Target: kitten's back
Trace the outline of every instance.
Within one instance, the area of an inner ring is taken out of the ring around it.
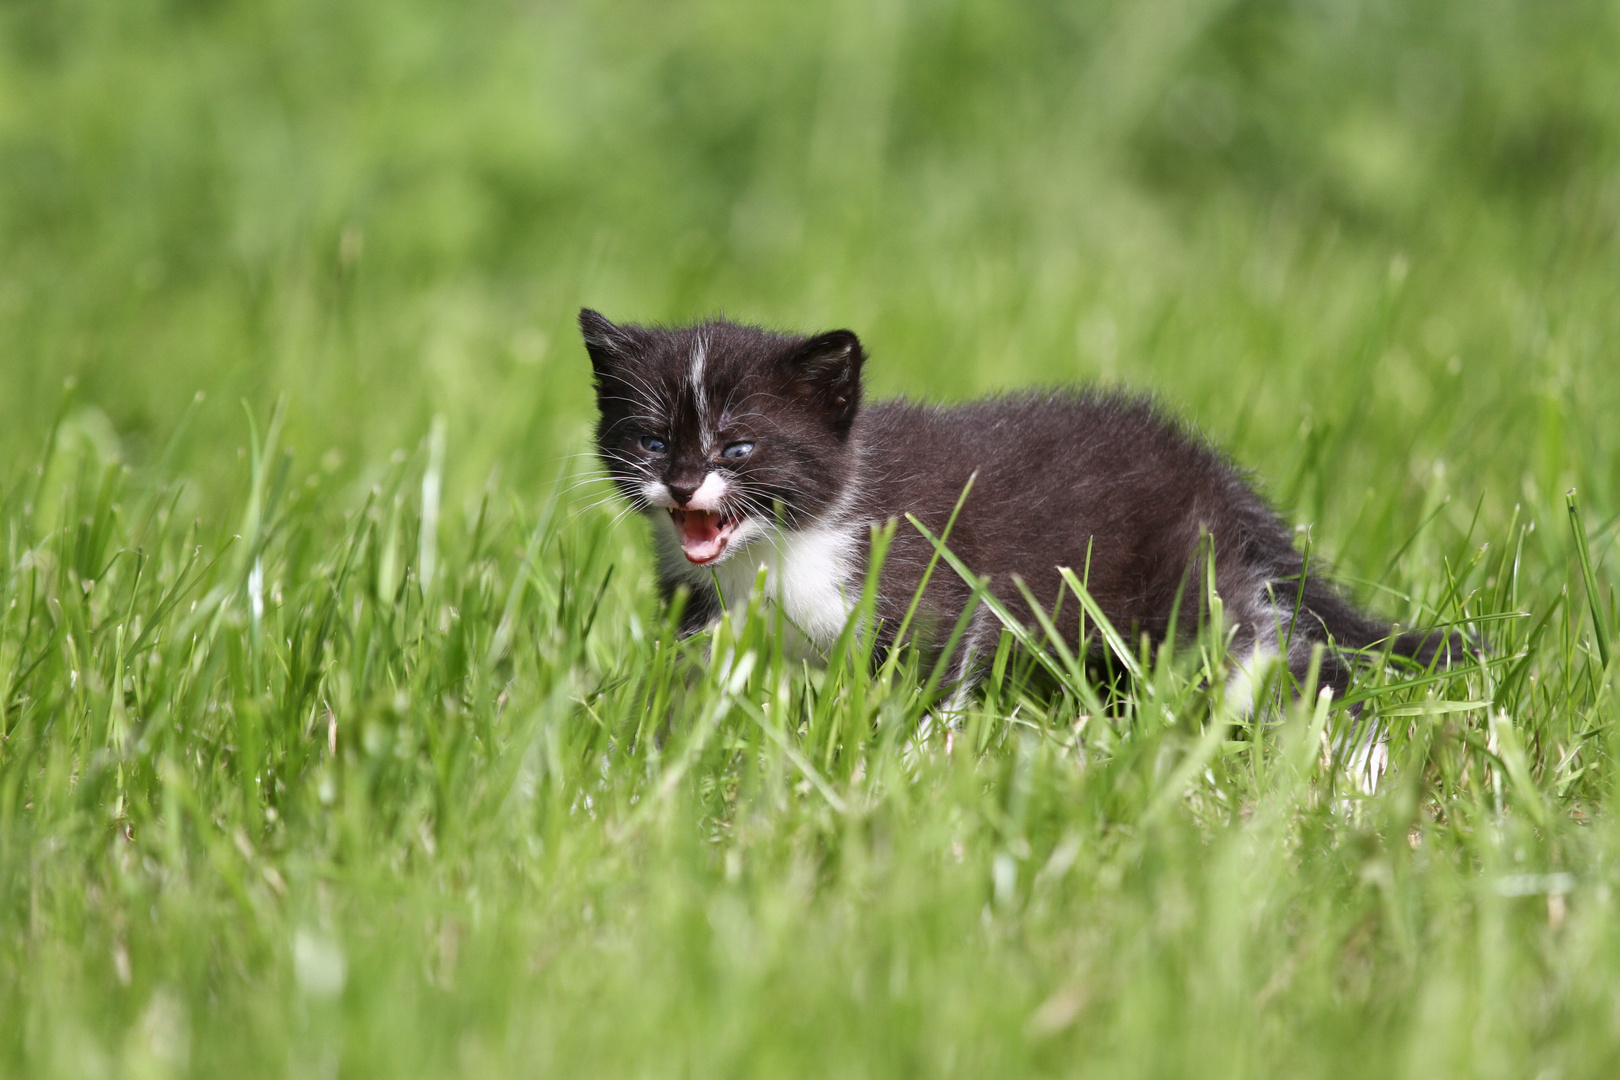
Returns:
[[[1013,574],[1049,602],[1059,593],[1058,566],[1088,574],[1098,601],[1122,624],[1161,633],[1203,533],[1214,535],[1220,590],[1257,594],[1266,577],[1298,572],[1299,561],[1286,532],[1235,469],[1216,452],[1143,398],[1085,390],[1063,390],[992,398],[950,408],[895,401],[871,405],[856,427],[862,448],[861,509],[870,522],[913,513],[938,535],[972,476],[974,483],[950,536],[949,546],[974,572],[992,575],[993,589],[1006,603],[1024,608]],[[933,549],[914,529],[902,528],[890,554],[892,593],[919,576]],[[947,580],[939,592],[946,607],[966,594],[965,584]]]

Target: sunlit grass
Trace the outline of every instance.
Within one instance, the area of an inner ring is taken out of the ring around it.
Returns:
[[[85,464],[55,492],[29,479],[6,494],[4,853],[10,918],[5,993],[17,1070],[189,1065],[202,1073],[342,1068],[384,1072],[782,1068],[934,1070],[1184,1068],[1212,1059],[1225,1068],[1384,1072],[1420,1049],[1468,1062],[1487,1052],[1597,1062],[1608,1052],[1612,904],[1604,877],[1613,707],[1594,635],[1555,597],[1522,595],[1513,570],[1523,530],[1456,566],[1434,619],[1466,621],[1490,634],[1491,655],[1437,678],[1394,668],[1359,683],[1361,716],[1304,693],[1265,726],[1224,706],[1222,641],[1214,626],[1178,655],[1117,653],[1140,677],[1101,685],[1083,669],[1004,647],[985,695],[953,731],[927,717],[926,675],[908,658],[874,670],[861,661],[860,618],[823,668],[790,661],[767,612],[681,643],[604,509],[562,494],[533,512],[493,499],[424,540],[422,492],[433,488],[431,449],[401,460],[355,509],[276,448],[274,420],[250,456],[236,535],[214,535],[173,514],[174,489]],[[1392,769],[1370,799],[1344,767],[1357,722],[1389,725]],[[1431,1008],[1493,1018],[1483,1046],[1470,1023],[1427,1016]],[[66,526],[36,532],[37,507],[54,497]],[[1523,996],[1557,993],[1553,1015],[1521,1008]]]

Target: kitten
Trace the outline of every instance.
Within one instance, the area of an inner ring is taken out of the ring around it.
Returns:
[[[1304,680],[1316,641],[1355,651],[1386,645],[1421,665],[1452,655],[1453,638],[1440,632],[1400,634],[1350,605],[1323,579],[1308,574],[1288,528],[1221,455],[1143,398],[1083,389],[1033,391],[946,407],[895,400],[862,407],[862,343],[847,329],[801,338],[721,321],[670,329],[614,323],[586,308],[578,317],[593,369],[600,413],[597,449],[618,489],[652,523],[665,597],[684,584],[690,591],[681,630],[693,633],[746,600],[763,565],[767,594],[809,646],[825,652],[843,629],[863,586],[872,527],[900,519],[879,578],[877,647],[889,648],[935,548],[903,518],[909,512],[940,537],[970,478],[974,482],[948,538],[948,548],[977,574],[991,576],[990,592],[1027,626],[1032,619],[1015,574],[1050,613],[1063,590],[1058,568],[1089,569],[1088,590],[1120,632],[1161,642],[1173,625],[1188,634],[1198,625],[1204,569],[1198,552],[1214,547],[1215,585],[1234,633],[1232,651],[1246,666],[1281,653],[1295,678]],[[941,562],[930,579],[914,622],[917,644],[937,658],[970,597],[968,584]],[[951,661],[953,683],[970,687],[999,642],[1000,626],[990,609],[979,607]],[[1320,677],[1341,694],[1350,681],[1350,659],[1329,650]],[[1079,619],[1065,617],[1073,648]]]

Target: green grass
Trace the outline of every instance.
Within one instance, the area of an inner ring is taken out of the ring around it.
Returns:
[[[0,8],[0,1074],[22,1076],[584,1075],[1609,1076],[1620,1057],[1620,709],[1616,708],[1620,221],[1620,21],[1611,5],[1567,3],[755,3],[61,0]],[[1110,687],[1063,668],[1039,680],[1016,649],[959,731],[922,730],[926,674],[909,661],[872,673],[851,639],[822,670],[788,664],[765,617],[681,643],[658,604],[640,523],[619,519],[585,452],[593,402],[571,319],[582,302],[626,320],[728,314],[807,329],[852,326],[871,347],[873,390],[939,398],[1079,378],[1150,389],[1233,453],[1363,602],[1406,625],[1465,620],[1490,638],[1489,656],[1431,681],[1377,667],[1354,690],[1392,731],[1389,776],[1364,796],[1331,753],[1355,719],[1303,696],[1261,729],[1223,709],[1221,644],[1211,633]]]

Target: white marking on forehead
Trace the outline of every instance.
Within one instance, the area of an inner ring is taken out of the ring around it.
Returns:
[[[698,442],[703,453],[708,453],[714,444],[714,432],[711,428],[708,413],[708,387],[703,380],[703,366],[708,360],[708,337],[700,331],[695,337],[698,341],[692,344],[692,399],[698,409]]]
[[[704,380],[707,342],[705,337],[700,331],[696,336],[690,362],[690,376],[699,423],[701,446],[706,453],[713,440],[707,419],[708,405]]]
[[[701,334],[697,334],[690,358],[690,377],[695,387],[701,388],[702,384],[706,359],[706,340]]]

